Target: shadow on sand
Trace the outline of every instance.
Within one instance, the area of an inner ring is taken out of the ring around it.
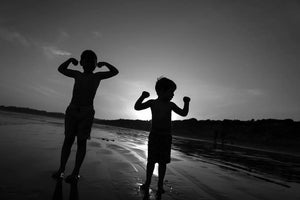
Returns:
[[[145,191],[147,190],[140,190],[140,191],[142,195],[142,200],[161,200],[162,198],[162,194],[157,192],[155,194],[154,192],[150,187],[149,190]]]
[[[63,200],[63,183],[62,185],[63,180],[61,179],[56,181],[55,189],[53,195],[52,200]],[[69,200],[76,200],[80,199],[77,197],[79,196],[78,193],[78,188],[77,183],[72,183],[74,184],[70,184],[70,187]]]

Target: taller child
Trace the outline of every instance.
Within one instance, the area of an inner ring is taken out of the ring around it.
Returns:
[[[59,72],[68,77],[74,78],[75,81],[73,89],[73,93],[71,101],[66,110],[65,117],[65,137],[61,152],[60,167],[52,176],[57,179],[63,178],[66,164],[70,154],[72,146],[77,135],[77,148],[75,164],[73,171],[70,175],[66,177],[66,182],[71,183],[77,182],[79,178],[79,171],[85,157],[87,139],[90,138],[91,129],[93,122],[95,112],[94,110],[93,103],[96,92],[101,80],[113,77],[120,72],[112,65],[106,62],[97,62],[97,55],[91,50],[84,50],[81,55],[80,64],[83,68],[83,72],[75,70],[69,69],[68,68],[71,63],[76,66],[79,62],[74,58],[70,58],[58,67]],[[109,71],[93,73],[96,67],[102,68],[100,67],[106,66],[109,70]]]
[[[145,183],[140,188],[147,191],[150,185],[155,163],[159,163],[158,174],[159,172],[158,188],[157,193],[164,193],[163,184],[164,179],[166,170],[166,164],[170,162],[171,158],[170,158],[172,138],[171,129],[171,112],[173,111],[182,117],[188,115],[190,98],[186,97],[183,98],[184,104],[183,109],[179,108],[176,104],[170,101],[174,97],[174,92],[176,89],[176,84],[171,80],[164,77],[157,80],[155,87],[156,92],[159,98],[155,99],[151,99],[145,102],[143,102],[145,98],[149,97],[149,93],[145,91],[142,94],[136,102],[134,108],[137,110],[141,110],[151,108],[152,118],[152,125],[151,130],[149,135],[148,148],[148,156],[146,174],[146,179]]]

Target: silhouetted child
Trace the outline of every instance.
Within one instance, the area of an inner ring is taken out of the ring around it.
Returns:
[[[171,112],[173,111],[179,115],[184,116],[188,115],[190,97],[183,97],[184,105],[183,109],[179,108],[176,104],[170,101],[174,97],[174,92],[176,89],[176,84],[171,80],[164,77],[157,80],[155,87],[156,92],[159,98],[155,99],[151,99],[143,103],[145,98],[149,97],[149,93],[145,91],[142,94],[136,102],[134,106],[135,110],[143,110],[151,107],[152,117],[152,125],[151,130],[149,135],[148,146],[148,156],[146,174],[146,179],[145,183],[141,187],[142,190],[148,191],[150,185],[155,163],[159,163],[158,174],[159,172],[158,188],[157,193],[161,194],[164,193],[163,184],[165,174],[166,170],[166,164],[170,163],[171,145],[172,141],[171,126]]]
[[[71,102],[66,110],[65,117],[65,137],[61,152],[60,168],[51,177],[58,179],[63,178],[65,167],[71,151],[71,148],[74,142],[76,135],[77,137],[77,148],[75,166],[71,175],[66,177],[66,182],[71,183],[77,182],[79,178],[79,172],[86,153],[86,141],[90,138],[90,134],[95,112],[94,110],[93,103],[96,92],[101,80],[112,77],[118,74],[118,70],[110,64],[105,62],[97,62],[97,56],[92,50],[84,50],[81,55],[80,64],[83,68],[83,72],[69,69],[68,68],[71,63],[76,66],[79,62],[74,58],[70,58],[59,66],[58,71],[64,75],[75,79],[73,90],[73,93]],[[96,67],[102,68],[100,67],[105,66],[109,69],[109,71],[93,73]]]

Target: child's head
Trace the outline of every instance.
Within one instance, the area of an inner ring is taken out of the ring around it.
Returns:
[[[81,56],[80,65],[84,68],[82,69],[86,72],[93,72],[95,69],[97,65],[97,57],[95,53],[91,50],[86,50],[82,52]]]
[[[172,99],[174,95],[174,91],[176,90],[176,84],[171,80],[165,77],[159,77],[157,81],[155,87],[156,92],[159,98],[170,101]]]

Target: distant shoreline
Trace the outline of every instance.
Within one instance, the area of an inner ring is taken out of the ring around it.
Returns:
[[[64,115],[66,114],[59,112],[51,112],[43,110],[41,110],[25,107],[12,106],[8,106],[0,105],[0,110],[11,112],[26,113],[31,114],[42,115],[52,117],[64,118]],[[204,120],[198,120],[194,118],[189,118],[191,119],[181,120],[175,120],[175,122],[184,121],[194,120],[201,121],[206,121],[220,122],[225,120],[232,121],[239,121],[243,122],[256,121],[291,121],[296,123],[300,123],[300,121],[295,121],[292,119],[272,119],[274,118],[263,119],[253,120],[255,119],[249,120],[244,120],[232,119],[216,120],[212,120],[208,119]],[[112,119],[108,120],[106,119],[102,119],[94,118],[98,121],[117,121],[121,120],[130,121],[140,121],[149,122],[148,120],[130,119]]]
[[[192,138],[206,140],[218,143],[224,142],[224,144],[233,145],[244,145],[250,147],[267,149],[284,152],[300,153],[300,122],[294,121],[291,119],[280,120],[276,119],[268,119],[244,121],[236,120],[198,120],[194,118],[190,119],[172,121],[172,133],[176,136]],[[149,131],[151,127],[151,121],[125,119],[109,120],[99,119],[95,118],[93,123],[97,124],[108,125],[145,131]],[[64,113],[50,112],[29,108],[10,106],[0,106],[0,110],[10,112],[24,113],[59,118],[64,118]]]

